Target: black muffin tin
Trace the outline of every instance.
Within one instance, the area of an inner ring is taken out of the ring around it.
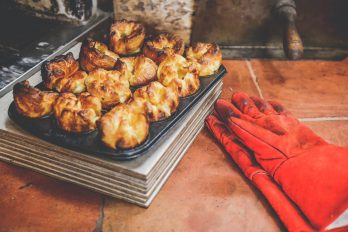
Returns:
[[[152,145],[160,140],[162,136],[181,119],[185,114],[189,113],[189,110],[225,75],[226,71],[225,67],[221,65],[221,66],[216,74],[206,77],[200,78],[200,89],[195,94],[184,98],[180,98],[180,102],[177,111],[169,118],[156,122],[150,124],[149,136],[144,143],[132,149],[118,149],[114,150],[109,148],[102,144],[98,135],[98,130],[87,133],[67,133],[59,128],[53,115],[48,116],[38,119],[33,119],[24,117],[17,112],[14,102],[12,102],[8,110],[8,114],[11,119],[21,127],[32,134],[51,143],[80,152],[85,152],[95,155],[102,156],[118,160],[127,160],[135,158],[145,153]]]

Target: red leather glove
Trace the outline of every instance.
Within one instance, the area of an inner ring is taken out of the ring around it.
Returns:
[[[329,144],[315,134],[307,127],[302,124],[288,112],[278,103],[268,102],[258,98],[249,98],[245,93],[235,93],[232,97],[232,103],[222,100],[218,100],[215,106],[216,111],[219,116],[242,143],[254,152],[254,156],[258,164],[275,180],[285,193],[299,208],[315,229],[322,230],[348,208],[348,150]]]
[[[239,167],[244,174],[259,190],[265,197],[289,231],[313,231],[309,224],[302,218],[301,214],[291,201],[287,197],[262,167],[256,162],[252,152],[246,149],[243,145],[238,142],[238,138],[226,126],[226,125],[217,118],[215,112],[214,115],[208,116],[205,122],[207,127],[214,136]]]

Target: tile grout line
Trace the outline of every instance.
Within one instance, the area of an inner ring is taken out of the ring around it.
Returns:
[[[254,84],[258,92],[259,96],[263,99],[263,97],[261,89],[258,82],[258,79],[255,73],[251,64],[250,60],[246,59],[245,60],[245,61],[247,65],[249,73]]]
[[[327,117],[323,117],[303,118],[299,118],[299,121],[304,122],[312,122],[329,121],[343,121],[348,120],[348,117],[346,116],[331,116]],[[245,59],[250,76],[258,92],[259,96],[263,99],[264,99],[261,89],[259,85],[258,79],[255,73],[251,63],[249,59]]]
[[[105,202],[106,200],[104,196],[102,195],[99,196],[101,197],[99,215],[97,219],[95,228],[94,228],[93,232],[102,232],[103,230],[104,219],[105,213],[104,214]]]
[[[299,121],[302,122],[312,122],[329,121],[343,121],[348,120],[348,117],[316,117],[314,118],[299,118]]]

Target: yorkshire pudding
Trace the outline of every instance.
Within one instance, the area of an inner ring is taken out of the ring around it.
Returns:
[[[102,68],[108,70],[110,70],[114,68],[116,62],[119,57],[118,55],[108,49],[108,47],[104,44],[100,42],[87,38],[82,44],[79,56],[79,60],[81,68],[86,71],[89,72],[94,70],[98,68]]]
[[[53,111],[53,105],[58,97],[58,93],[56,93],[49,91],[41,91],[38,89],[30,86],[28,81],[25,81],[18,83],[14,86],[13,91],[15,105],[18,112],[22,115],[31,118],[39,118],[45,116],[49,114]]]
[[[166,58],[159,66],[157,74],[160,82],[165,86],[177,85],[178,91],[180,97],[185,97],[191,95],[195,93],[199,90],[200,86],[200,82],[198,72],[199,74],[199,65],[194,62],[188,62],[185,58],[180,55],[173,55]]]
[[[99,98],[101,101],[103,109],[109,109],[116,105],[120,103],[124,103],[128,99],[129,99],[131,95],[131,91],[129,87],[129,83],[126,76],[120,72],[116,70],[109,70],[97,69],[91,72],[90,72],[88,76],[85,81],[86,86],[88,92],[94,96]]]
[[[77,71],[67,78],[61,78],[56,81],[55,86],[55,90],[59,92],[69,92],[77,94],[82,92],[85,91],[86,87],[85,86],[85,79],[86,79],[88,75],[86,72],[82,71]]]
[[[54,106],[54,114],[57,120],[58,125],[65,131],[70,132],[77,132],[79,133],[84,132],[88,132],[96,129],[96,121],[100,118],[101,114],[101,103],[99,99],[86,92],[81,94],[77,97],[71,93],[64,93],[60,95],[56,102]]]
[[[132,54],[136,53],[140,51],[144,41],[145,37],[145,27],[141,24],[134,21],[129,21],[124,19],[117,21],[111,25],[110,34],[110,49],[116,53],[124,55]]]
[[[152,122],[157,121],[169,117],[176,111],[179,104],[179,95],[176,86],[164,87],[160,82],[154,81],[156,82],[152,82],[148,85],[138,89],[134,92],[133,96],[135,100],[142,100],[146,106],[148,120]]]
[[[216,43],[204,43],[198,42],[186,50],[186,56],[188,60],[198,62],[200,65],[200,71],[199,75],[202,76],[206,76],[214,74],[219,68],[221,64],[222,60],[222,54],[219,47]]]
[[[126,65],[127,70],[128,74],[128,79],[131,86],[134,86],[145,85],[154,80],[157,79],[157,66],[155,62],[148,58],[143,55],[138,55],[140,56],[132,57],[128,57],[120,58],[122,62],[124,62]],[[120,69],[118,65],[116,65],[116,69],[121,71],[122,67]]]
[[[101,118],[98,126],[101,140],[106,146],[113,149],[120,148],[126,149],[133,148],[139,145],[145,141],[148,136],[149,132],[149,123],[143,110],[134,110],[133,108],[135,105],[138,109],[139,105],[131,103],[129,104],[121,104],[115,107]]]
[[[143,51],[145,56],[151,59],[157,63],[158,64],[160,63],[168,56],[175,54],[183,55],[184,51],[184,40],[179,37],[166,32],[162,33],[161,33],[153,38],[146,42],[145,43]]]
[[[88,76],[84,71],[79,71],[79,63],[74,59],[73,55],[70,51],[67,55],[61,55],[56,57],[50,61],[46,61],[42,66],[41,71],[44,84],[46,88],[50,89],[54,89],[60,92],[71,92],[76,94],[85,91],[84,79]]]

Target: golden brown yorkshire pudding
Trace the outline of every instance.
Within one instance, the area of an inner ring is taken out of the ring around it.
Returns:
[[[101,114],[101,103],[99,99],[86,92],[81,94],[77,97],[71,93],[64,93],[60,95],[56,102],[54,106],[54,114],[57,120],[58,125],[65,131],[70,132],[77,132],[79,133],[84,132],[88,132],[96,129],[96,121],[100,118]]]
[[[82,44],[79,56],[80,67],[84,70],[88,72],[92,71],[98,68],[102,68],[108,70],[110,70],[114,68],[116,62],[119,57],[118,55],[108,49],[108,47],[104,44],[100,42],[87,38]]]
[[[201,76],[205,76],[214,74],[219,68],[221,64],[222,60],[222,54],[219,47],[216,43],[204,43],[198,42],[186,50],[186,56],[188,60],[198,62],[200,65],[200,71],[199,75]]]
[[[124,55],[136,53],[140,51],[144,41],[145,37],[145,27],[141,24],[134,21],[129,21],[124,19],[117,21],[111,25],[110,34],[110,49],[116,53]]]
[[[129,99],[131,95],[131,91],[129,87],[129,83],[126,76],[120,72],[116,70],[111,70],[97,69],[91,72],[90,72],[88,76],[85,81],[86,86],[88,92],[94,96],[99,98],[101,101],[103,109],[109,109],[116,105],[120,103],[124,103],[128,99]]]
[[[185,97],[191,95],[195,93],[199,90],[200,86],[199,75],[198,76],[199,70],[199,65],[194,62],[188,62],[185,58],[180,55],[175,54],[168,57],[160,64],[157,73],[159,81],[165,86],[176,85],[178,89],[180,97]]]
[[[56,81],[55,85],[55,89],[59,92],[68,92],[75,93],[75,94],[83,92],[86,89],[85,84],[85,79],[86,79],[88,75],[86,72],[82,71],[78,71],[76,72],[67,78],[61,78]]]
[[[138,89],[134,92],[133,97],[134,99],[139,101],[143,100],[143,101],[146,106],[148,120],[152,122],[157,121],[169,117],[176,111],[179,104],[179,94],[176,86],[164,87],[160,82],[154,81],[156,82],[152,82],[148,85]]]
[[[84,79],[88,76],[84,71],[79,71],[79,63],[74,59],[73,55],[70,51],[67,55],[61,55],[56,57],[50,61],[46,61],[42,66],[41,71],[44,84],[46,88],[50,89],[54,89],[60,92],[65,92],[80,93],[85,91]]]
[[[148,83],[157,79],[157,66],[155,62],[148,58],[143,55],[138,55],[140,56],[132,57],[128,57],[120,58],[120,60],[126,64],[128,79],[131,86],[135,86],[144,85],[148,84]],[[116,65],[116,69],[121,71],[123,69],[118,66],[120,65]],[[117,63],[120,64],[120,62]]]
[[[160,63],[168,56],[175,54],[183,55],[184,51],[184,41],[180,37],[164,32],[165,33],[161,33],[153,38],[146,42],[145,43],[143,51],[144,55],[149,58],[153,60],[158,64]]]
[[[39,118],[45,116],[49,114],[53,111],[53,105],[58,97],[58,94],[50,91],[41,91],[38,89],[30,86],[28,81],[25,81],[18,83],[14,86],[13,91],[15,105],[17,110],[21,115],[32,118]]]
[[[149,123],[143,110],[139,110],[139,105],[135,104],[131,103],[127,104],[121,104],[115,107],[101,118],[98,126],[100,134],[101,140],[106,146],[113,149],[120,148],[126,149],[133,148],[141,144],[145,141],[148,136],[149,132]],[[138,110],[134,110],[135,106]]]

